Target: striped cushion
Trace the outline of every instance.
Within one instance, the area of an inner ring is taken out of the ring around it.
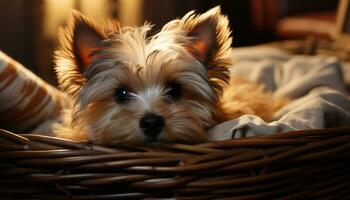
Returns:
[[[56,118],[62,108],[69,105],[69,100],[67,96],[55,88],[48,84],[28,70],[20,64],[2,52],[0,50],[0,128],[1,128],[17,132],[26,132],[31,130],[43,123],[48,119]]]

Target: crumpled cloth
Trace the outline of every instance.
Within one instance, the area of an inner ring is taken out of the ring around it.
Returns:
[[[208,132],[213,140],[223,140],[250,136],[267,135],[275,133],[298,130],[337,127],[339,126],[350,125],[350,102],[343,79],[342,66],[340,61],[333,57],[311,56],[301,56],[291,55],[283,51],[276,48],[264,47],[250,47],[246,48],[238,48],[232,50],[232,57],[234,64],[230,69],[232,74],[241,76],[264,85],[266,90],[273,91],[276,97],[285,97],[289,98],[293,101],[275,114],[275,120],[271,122],[266,122],[257,116],[249,115],[244,115],[238,118],[227,121],[217,125]]]

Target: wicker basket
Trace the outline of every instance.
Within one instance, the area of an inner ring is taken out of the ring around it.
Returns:
[[[239,139],[195,145],[171,144],[134,148],[128,147],[116,147],[110,148],[91,144],[74,142],[51,137],[26,134],[20,135],[0,130],[0,198],[11,199],[80,199],[162,199],[167,198],[188,199],[291,199],[349,199],[350,193],[350,127],[302,131],[297,131],[266,136]]]

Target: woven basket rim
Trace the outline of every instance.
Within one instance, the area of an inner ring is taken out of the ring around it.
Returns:
[[[164,144],[141,147],[127,147],[123,146],[109,147],[83,142],[76,142],[53,137],[31,134],[16,134],[0,129],[0,196],[20,198],[27,196],[43,199],[110,199],[116,198],[121,199],[166,198],[177,197],[181,199],[207,199],[218,198],[257,199],[294,197],[299,198],[312,198],[350,195],[350,192],[344,192],[349,185],[350,171],[350,126],[334,128],[293,131],[266,136],[260,136],[190,145],[186,144]]]

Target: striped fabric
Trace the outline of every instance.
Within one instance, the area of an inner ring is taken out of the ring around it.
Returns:
[[[48,84],[28,70],[20,64],[2,52],[0,50],[0,128],[1,128],[17,132],[27,132],[32,130],[46,121],[55,118],[59,113],[62,108],[69,105],[68,97],[55,88]]]

